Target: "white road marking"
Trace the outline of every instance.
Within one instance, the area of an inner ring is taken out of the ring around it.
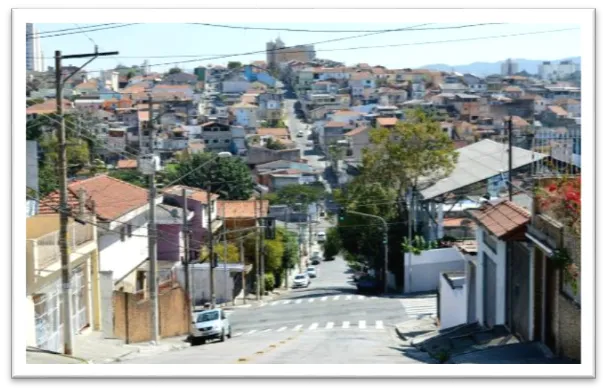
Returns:
[[[297,331],[301,329],[303,326],[304,325],[298,325],[292,329],[294,330],[292,331]]]
[[[339,300],[340,296],[338,295],[336,296],[334,296],[333,299],[335,301]]]
[[[334,323],[333,322],[329,322],[327,323],[325,328],[328,329],[332,329],[334,325]]]
[[[267,303],[262,303],[258,306],[261,307],[263,307],[267,305]]]
[[[382,329],[384,328],[383,321],[379,320],[377,321],[376,322],[376,329]]]
[[[252,330],[248,332],[245,334],[250,335],[254,333],[258,331],[256,330]]]
[[[263,333],[264,333],[272,331],[272,329],[266,329],[262,331],[260,332]]]
[[[287,329],[287,327],[282,327],[278,329],[277,332],[281,332]]]
[[[347,329],[349,328],[350,324],[350,322],[348,321],[344,321],[342,324],[342,328]]]
[[[358,324],[358,325],[360,329],[365,329],[366,327],[366,321],[364,320],[360,320]]]
[[[239,333],[234,334],[234,337],[237,337],[242,335],[244,333],[240,332],[237,332]]]
[[[315,298],[311,298],[307,301],[310,303],[314,302]]]
[[[358,295],[358,299],[361,300],[365,299],[365,297],[361,295]]]
[[[351,294],[350,296],[349,294],[347,297],[346,295],[346,300],[351,300],[352,298]]]
[[[321,300],[322,301],[326,301],[328,297],[324,296],[326,297],[322,297]]]
[[[238,306],[236,307],[240,308],[248,308],[252,306],[251,304],[247,304]]]
[[[318,323],[313,323],[313,325],[312,323],[308,329],[310,330],[313,330],[317,328],[318,327]]]
[[[300,304],[302,301],[302,299],[299,299],[295,301],[296,304]]]
[[[286,305],[290,303],[292,301],[290,300],[285,300],[282,302],[284,306],[285,305]]]
[[[275,301],[271,303],[271,306],[274,306],[278,304],[280,302],[277,301]]]

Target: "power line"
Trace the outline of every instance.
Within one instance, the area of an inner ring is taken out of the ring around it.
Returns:
[[[63,32],[67,31],[80,30],[81,28],[79,27],[77,28],[68,28],[55,30],[51,30],[29,34],[26,34],[26,37],[33,37],[46,34]],[[85,28],[89,29],[90,28],[94,28],[111,25],[116,25],[116,23],[107,23],[103,24],[98,24],[85,27]]]
[[[102,27],[91,29],[84,30],[80,28],[80,31],[71,31],[55,34],[46,35],[42,36],[38,35],[39,36],[30,36],[27,38],[36,38],[40,39],[71,35],[76,34],[82,34],[88,32],[100,31],[119,28],[126,27],[134,25],[138,25],[140,23],[127,23],[129,24],[115,25]]]
[[[231,29],[252,30],[275,31],[300,32],[319,33],[375,33],[386,32],[401,31],[403,28],[393,29],[371,30],[324,30],[304,29],[282,28],[255,27],[239,26],[205,23],[187,23],[193,25],[200,25],[212,27],[226,28]],[[469,25],[450,27],[419,28],[407,28],[411,31],[434,30],[456,29],[474,26],[491,25],[495,25],[506,24],[504,23],[482,23],[480,24]]]
[[[451,43],[504,38],[520,36],[525,36],[549,33],[562,32],[566,31],[579,30],[579,28],[564,28],[558,29],[537,31],[522,33],[517,33],[478,37],[464,38],[447,40],[415,42],[395,44],[383,45],[359,46],[355,47],[341,48],[316,49],[315,52],[331,52],[357,50],[396,47]],[[211,57],[193,59],[180,61],[180,63],[186,63],[212,61],[234,57],[272,52],[276,50],[259,50],[257,51],[229,54]],[[323,41],[315,43],[295,45],[283,48],[277,50],[292,49],[302,46],[311,45],[318,45],[324,43],[332,42],[338,40],[343,40],[364,37],[358,36],[345,37],[333,40]],[[175,61],[162,63],[150,64],[148,66],[153,67],[173,65]],[[290,50],[289,53],[306,53],[311,52],[308,50]],[[91,73],[98,72],[103,72],[106,70],[92,70],[87,72]],[[370,33],[373,34],[381,34],[379,33]]]

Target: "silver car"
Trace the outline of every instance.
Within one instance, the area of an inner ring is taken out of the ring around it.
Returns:
[[[195,344],[199,342],[204,343],[210,339],[218,339],[223,342],[227,336],[227,338],[231,338],[232,332],[230,323],[224,311],[220,309],[213,309],[194,313],[193,315],[191,329],[190,333],[191,343]]]

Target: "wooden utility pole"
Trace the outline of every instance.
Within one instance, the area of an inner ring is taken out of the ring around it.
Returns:
[[[184,188],[182,191],[183,203],[183,207],[182,211],[183,215],[183,220],[182,227],[184,247],[184,262],[183,264],[185,276],[185,289],[188,300],[189,313],[192,313],[193,307],[192,285],[190,271],[190,254],[189,243],[190,231],[188,221],[188,211],[187,207],[188,203],[187,194],[187,190]]]
[[[157,238],[156,215],[156,176],[155,178],[156,164],[154,154],[154,131],[152,121],[152,116],[153,104],[152,95],[148,93],[148,103],[149,119],[148,124],[150,145],[147,151],[149,155],[151,167],[149,178],[149,215],[148,238],[149,277],[148,285],[152,310],[150,313],[152,326],[151,330],[152,332],[151,341],[157,343],[159,339],[159,316],[158,293],[157,268]]]
[[[63,108],[63,91],[64,83],[74,75],[99,56],[106,56],[119,54],[116,52],[99,52],[95,46],[95,52],[87,54],[62,55],[61,51],[55,51],[55,77],[56,99],[56,108],[58,119],[57,137],[58,141],[59,190],[60,197],[59,204],[60,223],[59,234],[59,244],[61,263],[62,290],[64,355],[73,355],[73,349],[74,333],[72,321],[71,265],[70,264],[70,250],[68,246],[68,218],[70,214],[69,208],[67,202],[67,149],[65,125],[65,120]],[[90,58],[87,62],[64,79],[62,73],[62,59],[75,59],[77,58]]]
[[[243,301],[243,304],[246,304],[246,265],[244,255],[244,246],[243,242],[244,240],[242,236],[240,239],[239,247],[240,259],[243,264],[242,279]]]

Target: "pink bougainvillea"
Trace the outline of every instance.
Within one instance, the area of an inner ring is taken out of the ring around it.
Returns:
[[[538,190],[537,194],[539,205],[541,212],[552,216],[571,228],[577,235],[580,235],[581,217],[581,177],[565,177],[554,181]]]

